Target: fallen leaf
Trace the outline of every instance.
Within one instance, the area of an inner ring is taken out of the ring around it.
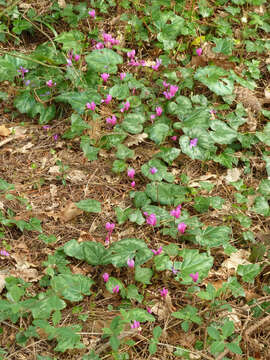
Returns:
[[[59,175],[61,174],[60,170],[60,166],[55,165],[55,166],[50,167],[49,172],[51,175]]]
[[[125,143],[128,147],[135,145],[137,145],[145,140],[148,136],[148,134],[144,133],[139,134],[135,135],[128,139]]]
[[[61,212],[60,211],[60,216],[64,222],[65,222],[69,221],[78,216],[82,214],[84,212],[78,208],[73,202],[69,201],[63,208]]]
[[[0,293],[2,292],[5,287],[6,282],[5,284],[5,278],[9,276],[10,275],[6,275],[0,274]]]
[[[66,3],[65,0],[58,0],[58,4],[60,8],[65,8],[66,7]]]
[[[240,265],[246,265],[251,263],[247,260],[249,257],[251,252],[241,249],[236,252],[231,254],[230,258],[226,259],[221,265],[222,268],[226,270],[232,270],[230,269],[236,270],[239,264]]]
[[[0,136],[5,136],[5,137],[11,134],[11,133],[10,129],[6,128],[5,125],[0,125]]]
[[[234,182],[238,181],[241,175],[241,171],[237,168],[232,168],[234,169],[228,169],[227,172],[227,176],[226,174],[225,179],[227,183]]]
[[[266,99],[270,99],[270,89],[268,88],[267,87],[264,91],[264,94]]]
[[[85,181],[86,179],[86,175],[82,172],[84,171],[73,169],[75,170],[71,170],[67,176],[67,180],[71,181],[73,183],[80,183]]]

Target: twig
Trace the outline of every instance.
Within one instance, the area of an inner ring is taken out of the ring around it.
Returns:
[[[4,359],[6,360],[11,358],[15,359],[14,358],[13,356],[18,353],[21,352],[21,351],[34,346],[37,344],[45,341],[46,340],[43,339],[39,340],[33,343],[28,345],[28,346],[23,347],[20,349],[14,352]]]
[[[245,333],[244,336],[247,337],[253,332],[260,327],[260,326],[265,325],[269,322],[270,324],[270,315],[267,316],[248,328]]]

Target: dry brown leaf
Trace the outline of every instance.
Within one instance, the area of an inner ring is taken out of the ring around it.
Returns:
[[[267,87],[264,91],[264,94],[266,99],[270,99],[270,89],[268,88]]]
[[[226,270],[232,270],[230,269],[236,270],[239,264],[240,265],[246,265],[251,263],[247,260],[249,257],[251,252],[241,249],[236,252],[231,254],[230,258],[226,259],[221,265],[222,268]]]
[[[57,194],[57,186],[54,184],[50,184],[50,193],[53,200],[56,196]]]
[[[66,3],[65,0],[58,0],[58,4],[61,9],[62,7],[62,9],[66,7]]]
[[[164,300],[159,300],[159,301],[155,303],[153,307],[151,307],[152,313],[153,313],[158,316],[159,321],[160,320],[163,320],[169,317],[172,312],[176,310],[173,306],[172,303],[171,298],[169,294],[167,294],[165,298],[165,302]]]
[[[9,275],[0,274],[0,293],[2,292],[5,287],[5,278],[9,276]]]
[[[10,274],[15,277],[18,277],[28,282],[28,281],[33,282],[40,280],[43,275],[39,274],[39,273],[36,269],[30,268],[24,268],[26,269],[20,268],[22,269],[15,269],[10,271]]]
[[[24,154],[27,153],[28,150],[34,146],[35,145],[30,142],[28,143],[21,148],[20,147],[17,151],[16,149],[15,152],[22,153]]]
[[[227,175],[225,177],[226,182],[228,183],[238,181],[240,177],[241,173],[241,172],[238,168],[234,168],[232,169],[228,169],[227,171]]]
[[[4,136],[5,137],[10,135],[11,134],[11,130],[4,125],[0,125],[0,136]]]
[[[60,166],[55,165],[55,166],[50,167],[49,171],[48,172],[52,175],[54,176],[59,175],[61,174],[60,170]]]
[[[82,172],[84,171],[73,169],[75,170],[71,170],[67,176],[67,180],[71,181],[73,183],[80,183],[85,181],[86,179],[86,175]]]
[[[145,140],[148,136],[148,134],[144,133],[140,133],[142,134],[138,134],[133,136],[127,139],[129,140],[125,141],[125,145],[130,146],[137,145]]]
[[[256,112],[262,111],[261,110],[261,104],[259,100],[254,93],[250,90],[241,86],[237,86],[234,88],[234,92],[236,96],[236,100],[239,102],[241,102],[245,107],[249,107],[252,110]]]
[[[68,201],[66,205],[65,205],[60,213],[60,216],[64,222],[65,222],[69,221],[78,216],[82,214],[84,212],[78,208],[73,202],[69,201]]]

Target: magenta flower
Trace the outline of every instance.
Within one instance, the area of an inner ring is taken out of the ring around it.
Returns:
[[[56,81],[54,84],[52,80],[48,80],[46,83],[47,86],[50,87],[56,86]]]
[[[196,48],[196,52],[198,56],[201,56],[203,51],[202,48],[198,48],[197,50]]]
[[[10,254],[5,250],[0,250],[0,255],[2,256],[6,256],[7,258]]]
[[[108,82],[107,81],[110,75],[107,73],[103,73],[101,74],[101,78],[102,78],[104,82]]]
[[[130,107],[130,105],[129,101],[125,101],[127,102],[125,103],[123,108],[120,109],[120,110],[123,114],[124,111],[128,111]]]
[[[176,209],[173,209],[170,213],[170,215],[176,218],[177,219],[180,217],[181,213],[181,205],[178,205],[180,206],[176,207]]]
[[[72,66],[72,60],[68,59],[67,60],[67,64],[66,65],[67,67]]]
[[[157,116],[161,116],[161,115],[163,111],[164,110],[160,107],[156,107],[156,112]]]
[[[155,254],[153,255],[158,255],[162,253],[163,249],[161,245],[158,250],[151,249],[151,251]]]
[[[164,288],[161,290],[160,289],[160,293],[161,297],[165,297],[164,298],[166,297],[168,293],[168,289]]]
[[[59,136],[58,134],[55,134],[53,137],[55,141],[57,141]]]
[[[139,328],[140,327],[140,323],[141,322],[134,320],[133,324],[131,324],[131,328],[134,329]]]
[[[43,128],[43,129],[47,131],[51,128],[50,127],[49,125],[45,125],[41,127]]]
[[[178,231],[183,234],[184,234],[187,226],[184,222],[182,222],[178,224]]]
[[[176,141],[177,139],[177,135],[176,137],[175,135],[171,137],[171,140]]]
[[[104,48],[104,44],[101,42],[99,42],[95,45],[96,49],[103,49]]]
[[[126,73],[120,73],[120,80],[122,80],[126,77]]]
[[[127,52],[127,54],[128,58],[132,58],[131,59],[135,57],[135,55],[136,51],[134,49],[129,52]]]
[[[87,103],[86,105],[87,109],[89,109],[93,111],[95,110],[96,106],[96,104],[92,101],[91,103]]]
[[[29,72],[29,70],[24,68],[21,66],[20,67],[17,71],[18,72],[20,72],[22,77],[23,78],[24,78],[24,74]]]
[[[88,15],[89,13],[90,17],[95,18],[96,14],[94,9],[90,10],[89,9]]]
[[[135,188],[136,185],[135,181],[132,181],[131,183],[131,187],[134,188]]]
[[[152,313],[152,309],[149,307],[147,307],[147,312],[151,314]]]
[[[172,268],[171,269],[173,274],[176,275],[178,272],[179,271],[172,266]]]
[[[114,126],[116,125],[117,119],[115,115],[112,115],[111,119],[110,117],[106,118],[106,123],[113,127]]]
[[[127,170],[127,174],[129,178],[134,179],[135,171],[135,169],[134,168],[130,168]]]
[[[151,168],[149,169],[151,170],[149,170],[151,174],[156,174],[158,170],[157,168],[153,167]]]
[[[174,85],[170,85],[169,92],[172,96],[173,97],[176,93],[178,90],[178,86]]]
[[[109,274],[107,273],[105,273],[102,275],[104,282],[107,282],[109,279]]]
[[[104,33],[102,34],[104,42],[111,42],[113,38],[112,37],[111,35],[107,33]]]
[[[134,259],[128,259],[127,262],[128,267],[130,268],[134,268],[135,264],[135,263]]]
[[[163,86],[166,88],[170,86],[170,84],[165,81],[163,81]]]
[[[154,226],[155,226],[157,222],[156,215],[152,213],[152,214],[149,215],[147,212],[142,213],[146,216],[146,220],[147,224]]]
[[[108,231],[105,241],[106,244],[108,244],[110,240],[111,236],[112,233],[115,227],[115,223],[111,223],[107,222],[105,226],[106,230]]]
[[[113,293],[118,293],[119,291],[119,285],[117,285],[112,289]]]
[[[189,275],[192,279],[195,283],[196,282],[198,281],[199,274],[197,271],[194,275],[193,273],[189,274]]]
[[[155,120],[156,115],[155,114],[151,114],[150,117],[152,124],[153,122],[154,118]]]
[[[192,139],[190,141],[190,148],[198,146],[197,145],[198,139],[196,138]]]
[[[158,59],[157,58],[156,63],[155,65],[152,65],[152,70],[153,68],[156,72],[158,70],[159,66],[160,66],[162,61]]]
[[[109,104],[112,99],[112,95],[108,94],[107,95],[107,96],[105,100],[102,99],[101,101],[102,103],[105,102],[105,104]]]
[[[74,60],[77,62],[78,60],[79,62],[80,56],[79,54],[75,54],[74,56]]]

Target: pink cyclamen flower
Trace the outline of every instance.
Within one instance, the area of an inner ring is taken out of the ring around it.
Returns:
[[[128,58],[132,58],[131,59],[135,57],[135,55],[136,51],[134,49],[129,52],[127,52],[127,54]]]
[[[20,72],[22,77],[23,78],[24,78],[24,74],[29,72],[29,70],[25,68],[24,69],[21,65],[20,68],[16,71],[19,72]]]
[[[134,179],[135,171],[135,169],[134,168],[130,168],[127,170],[127,174],[129,178]]]
[[[178,86],[174,85],[170,85],[169,91],[172,96],[174,96],[178,90]]]
[[[0,255],[3,256],[7,256],[7,258],[10,254],[5,250],[0,250]]]
[[[171,140],[176,141],[177,139],[177,135],[176,137],[175,135],[171,137]]]
[[[88,15],[89,13],[90,17],[95,18],[96,14],[94,9],[90,10],[89,9]]]
[[[109,279],[109,274],[107,273],[105,273],[102,275],[104,282],[107,282]]]
[[[155,108],[157,116],[161,116],[161,115],[163,111],[163,110],[159,105],[157,108],[156,106],[156,110]]]
[[[55,141],[57,141],[59,136],[58,134],[55,134],[53,137]]]
[[[198,139],[196,138],[192,139],[190,141],[190,148],[198,146],[197,145]]]
[[[179,208],[179,206],[175,209],[173,209],[170,213],[170,215],[176,218],[177,219],[180,217],[181,213],[181,204]]]
[[[147,311],[150,315],[152,313],[152,309],[149,307],[147,307]]]
[[[54,82],[52,80],[48,80],[46,83],[47,86],[50,87],[56,86],[56,83],[52,83]]]
[[[154,65],[152,65],[152,70],[153,68],[156,72],[161,64],[161,60],[157,59],[156,62],[156,64]]]
[[[102,75],[101,73],[101,78],[102,78],[104,82],[108,82],[107,81],[110,75],[107,73],[103,73]]]
[[[118,293],[119,291],[119,285],[117,285],[112,289],[113,293]]]
[[[166,88],[170,86],[170,84],[165,81],[163,81],[163,86]]]
[[[96,49],[103,49],[104,48],[104,44],[101,42],[99,42],[95,45]]]
[[[41,127],[43,128],[43,129],[47,131],[51,128],[50,127],[49,125],[45,125]]]
[[[182,222],[178,224],[178,231],[183,234],[184,234],[187,226],[185,223]]]
[[[139,328],[140,327],[140,323],[141,322],[134,320],[133,324],[131,324],[131,328],[134,329]]]
[[[135,188],[136,185],[135,181],[132,181],[131,183],[131,187],[134,188]]]
[[[154,226],[155,226],[157,222],[156,215],[152,213],[153,214],[148,215],[148,213],[146,212],[144,212],[145,217],[146,215],[146,220],[147,224]]]
[[[161,290],[160,289],[160,293],[161,297],[165,297],[164,298],[166,297],[168,293],[168,289],[164,288]]]
[[[152,124],[153,122],[153,121],[156,117],[156,115],[155,114],[151,114],[150,117]]]
[[[104,42],[111,42],[113,38],[112,38],[111,34],[105,33],[102,34]]]
[[[67,59],[67,64],[66,65],[67,67],[72,66],[72,60],[71,59]]]
[[[112,115],[111,119],[110,117],[106,118],[106,123],[113,127],[114,126],[116,125],[117,121],[117,119],[115,115]]]
[[[149,170],[152,175],[153,173],[153,175],[157,173],[158,169],[154,167],[151,167],[153,168],[149,168],[151,169]]]
[[[74,56],[74,60],[77,62],[78,60],[79,62],[80,56],[79,54],[75,54]]]
[[[93,111],[95,110],[96,106],[96,104],[92,101],[91,103],[87,103],[86,105],[87,109],[89,109]]]
[[[122,80],[126,77],[126,73],[120,73],[120,80]]]
[[[163,249],[161,245],[158,250],[151,249],[151,251],[155,254],[153,255],[157,255],[161,254]]]
[[[105,104],[109,104],[112,99],[112,95],[108,94],[105,100],[102,99],[101,101],[102,103],[105,102]]]
[[[179,271],[172,266],[172,268],[171,269],[173,274],[176,275],[178,272]]]
[[[196,282],[198,281],[199,274],[197,271],[194,275],[193,273],[189,274],[189,275],[192,279],[195,283]]]
[[[196,48],[196,54],[199,56],[201,56],[203,51],[202,48],[198,48],[197,50]]]
[[[130,102],[129,101],[125,101],[127,102],[125,103],[123,108],[120,109],[120,110],[123,114],[124,111],[128,111],[130,107]]]
[[[106,230],[110,232],[112,232],[113,231],[115,227],[115,223],[111,223],[107,222],[105,226]]]
[[[127,262],[128,267],[130,268],[134,268],[135,264],[135,263],[134,259],[128,259]]]

